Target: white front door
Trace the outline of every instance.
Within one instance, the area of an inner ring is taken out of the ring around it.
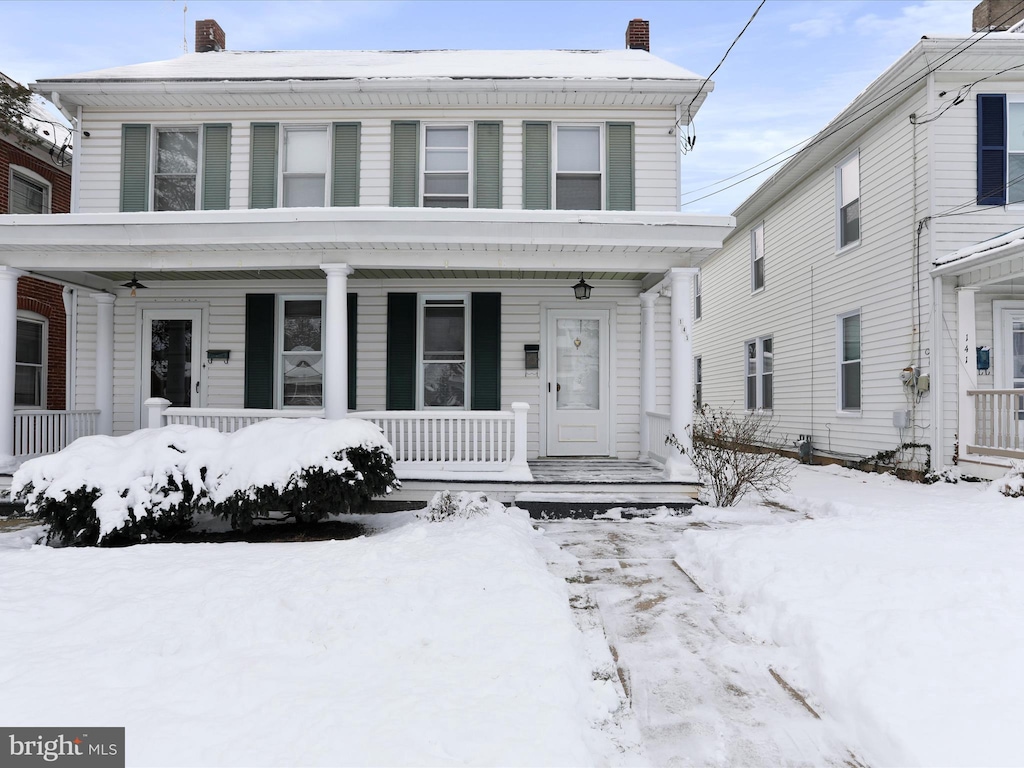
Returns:
[[[610,452],[610,417],[611,411],[609,379],[610,371],[609,310],[552,310],[547,312],[547,456],[607,456]]]
[[[167,398],[173,407],[200,407],[201,381],[200,335],[202,311],[198,309],[153,309],[143,311],[142,346],[142,402],[151,397]]]

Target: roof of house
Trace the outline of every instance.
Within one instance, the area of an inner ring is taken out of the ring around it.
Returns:
[[[22,126],[26,134],[36,137],[43,142],[42,146],[48,150],[51,146],[58,148],[70,143],[72,133],[62,116],[52,111],[40,97],[34,95],[30,101],[27,114],[22,117]],[[0,72],[0,79],[11,85],[17,85],[16,81]],[[70,151],[64,153],[70,156]]]

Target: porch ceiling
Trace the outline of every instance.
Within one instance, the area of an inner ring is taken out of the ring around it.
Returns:
[[[223,271],[94,271],[89,274],[116,283],[125,282],[135,276],[142,282],[177,281],[246,280],[321,280],[325,277],[321,269],[311,270],[245,270]],[[350,279],[380,280],[397,279],[440,279],[521,280],[577,280],[580,276],[580,271],[492,270],[469,270],[355,269]],[[647,272],[596,272],[586,271],[585,277],[590,280],[639,281],[647,277]]]

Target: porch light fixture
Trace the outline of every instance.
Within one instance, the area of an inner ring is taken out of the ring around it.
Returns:
[[[576,300],[587,300],[591,297],[592,286],[586,283],[581,274],[580,280],[573,288]]]
[[[130,296],[135,298],[137,289],[146,289],[146,286],[137,280],[137,273],[133,273],[132,280],[122,284],[122,287],[130,288],[131,292]]]

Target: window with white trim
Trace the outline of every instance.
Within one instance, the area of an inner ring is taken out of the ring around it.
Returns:
[[[45,408],[47,324],[46,318],[34,313],[18,312],[16,332],[15,375],[15,406],[26,408]]]
[[[315,126],[286,126],[283,131],[282,207],[325,207],[330,143],[327,125]]]
[[[703,403],[702,396],[702,359],[699,355],[694,358],[694,397],[696,409],[700,409]]]
[[[856,152],[837,166],[835,171],[837,206],[837,244],[840,249],[857,243],[860,239],[860,190],[859,167],[859,152]]]
[[[701,275],[698,271],[694,276],[694,320],[700,320],[702,316],[702,292]]]
[[[754,410],[758,409],[771,410],[773,406],[773,370],[774,366],[773,351],[773,337],[768,336],[746,341],[745,346],[745,406],[747,410]]]
[[[319,408],[323,406],[323,354],[322,340],[323,296],[280,296],[277,315],[279,319],[278,336],[279,363],[278,368],[278,402],[285,408]]]
[[[764,267],[764,226],[763,221],[751,230],[751,291],[755,292],[763,289],[765,280]]]
[[[603,201],[601,131],[600,126],[572,125],[558,125],[555,129],[555,208],[565,210],[601,210]]]
[[[423,207],[468,208],[470,184],[469,177],[469,127],[465,125],[426,125],[424,132]]]
[[[1024,203],[1024,101],[1016,98],[1008,98],[1007,109],[1007,194],[1006,203],[1011,204]]]
[[[837,316],[837,345],[838,385],[837,400],[841,411],[859,412],[861,408],[861,315],[860,310]]]
[[[419,396],[420,406],[426,408],[466,409],[467,404],[467,342],[469,334],[468,324],[467,299],[466,295],[446,296],[428,296],[420,296],[419,350],[420,386]]]
[[[10,169],[9,192],[9,214],[39,214],[51,212],[51,189],[50,184],[37,174],[28,170],[12,165]]]
[[[197,209],[197,201],[200,133],[198,127],[188,128],[157,128],[156,133],[153,184],[153,211],[188,211]]]

